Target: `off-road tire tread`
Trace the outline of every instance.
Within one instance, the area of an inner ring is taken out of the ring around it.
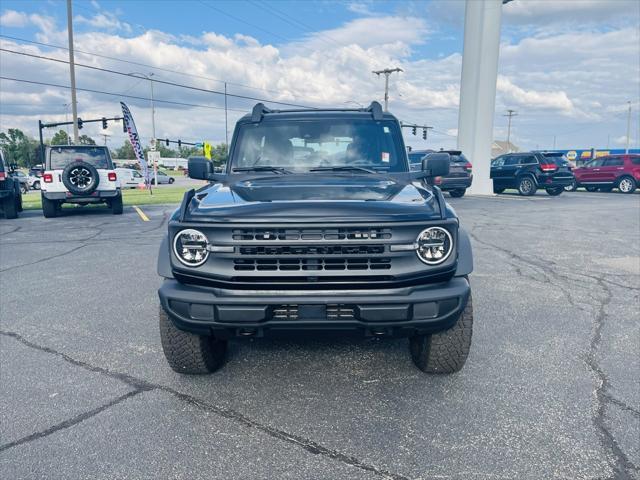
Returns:
[[[43,214],[45,218],[55,218],[58,214],[58,209],[55,201],[49,200],[42,196],[42,204]]]
[[[121,195],[116,197],[111,201],[110,205],[112,212],[112,214],[117,215],[121,215],[123,212],[123,200]]]
[[[17,218],[18,214],[18,210],[14,196],[8,196],[3,199],[3,205],[4,215],[6,219],[13,219]]]
[[[469,354],[472,338],[473,316],[472,298],[470,296],[464,310],[452,328],[441,332],[429,335],[419,335],[410,338],[410,352],[415,365],[424,372],[429,373],[443,374],[454,373],[462,369]]]
[[[193,334],[178,329],[160,305],[159,314],[159,323],[162,347],[168,363],[175,372],[186,374],[208,374],[220,368],[224,363],[227,347],[227,342],[212,337]]]

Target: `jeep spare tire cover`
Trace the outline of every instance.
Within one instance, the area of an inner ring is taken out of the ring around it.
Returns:
[[[87,195],[93,193],[99,185],[99,175],[97,169],[90,164],[82,161],[76,161],[71,163],[63,170],[62,177],[63,184],[72,194],[81,195]]]

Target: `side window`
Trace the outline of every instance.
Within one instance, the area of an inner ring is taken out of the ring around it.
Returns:
[[[520,165],[537,164],[538,162],[535,156],[531,155],[523,155],[519,157],[519,161],[518,164]]]
[[[640,165],[640,157],[630,157],[630,161],[635,165]]]
[[[603,166],[623,166],[624,163],[622,158],[610,157],[604,160]]]
[[[505,157],[501,156],[502,157],[497,157],[497,158],[493,160],[491,166],[494,167],[499,167],[503,166],[505,161]]]
[[[598,158],[600,159],[591,160],[593,161],[587,163],[585,166],[589,168],[600,167],[603,165],[604,159],[605,158]]]
[[[506,158],[504,164],[506,166],[511,166],[518,165],[520,162],[521,156],[510,156]]]

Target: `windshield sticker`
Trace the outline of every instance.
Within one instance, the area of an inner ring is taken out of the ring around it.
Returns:
[[[382,152],[382,156],[381,158],[383,163],[389,163],[390,159],[390,155],[389,152]]]
[[[384,133],[390,133],[390,130],[388,126],[384,126],[383,129]]]

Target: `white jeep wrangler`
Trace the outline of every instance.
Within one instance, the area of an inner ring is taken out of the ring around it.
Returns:
[[[46,218],[58,216],[63,203],[74,203],[82,206],[92,203],[106,203],[111,209],[113,214],[122,214],[123,210],[121,187],[109,152],[106,147],[91,145],[61,145],[47,147],[45,151],[45,170],[42,177],[41,192],[43,213]]]

